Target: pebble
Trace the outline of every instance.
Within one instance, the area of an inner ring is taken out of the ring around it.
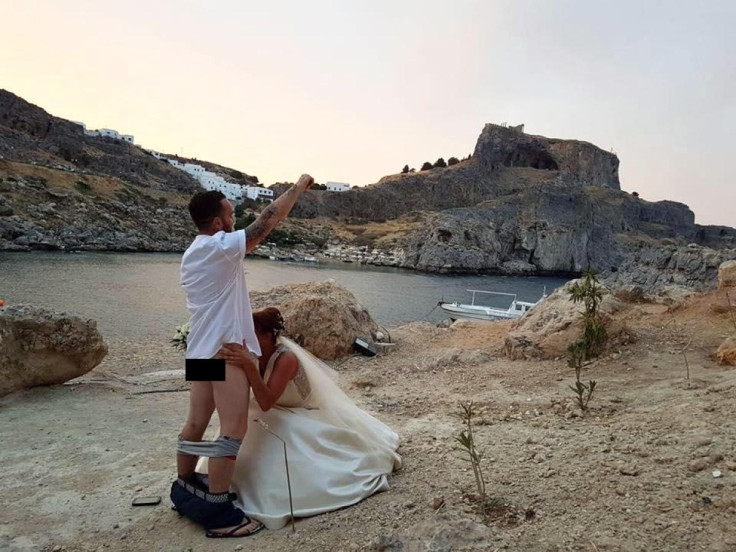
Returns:
[[[698,472],[703,470],[707,467],[709,463],[708,459],[703,457],[704,458],[698,458],[691,461],[688,465],[688,470],[694,472]]]
[[[619,468],[619,472],[623,475],[628,476],[637,476],[639,473],[639,469],[634,465],[624,465]]]
[[[241,544],[237,544],[239,545],[235,546],[234,550],[239,551],[237,550],[241,550],[243,549],[243,545]]]
[[[722,472],[719,470],[714,470],[712,473],[713,478],[721,478],[722,476]]]
[[[443,497],[435,497],[432,502],[431,506],[433,510],[438,510],[444,503],[445,502]]]

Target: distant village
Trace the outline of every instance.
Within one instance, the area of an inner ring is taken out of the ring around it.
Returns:
[[[139,145],[135,144],[133,135],[120,134],[117,130],[104,128],[96,130],[89,130],[83,122],[71,121],[81,126],[85,135],[96,137],[105,137],[123,141],[139,147],[157,159],[165,161],[174,167],[188,173],[198,181],[204,190],[216,190],[221,192],[231,201],[239,202],[247,199],[256,201],[271,202],[274,198],[274,191],[261,186],[245,185],[228,181],[223,177],[213,172],[206,170],[203,166],[193,163],[182,163],[177,160],[165,157],[160,153],[154,150],[145,148]],[[350,185],[346,183],[334,182],[327,182],[325,190],[329,192],[344,192],[350,190]]]

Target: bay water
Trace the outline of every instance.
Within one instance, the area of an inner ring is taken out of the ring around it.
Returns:
[[[176,326],[188,320],[184,294],[179,285],[180,254],[156,253],[70,253],[50,252],[0,253],[0,297],[7,305],[25,303],[61,311],[96,320],[103,336],[123,338],[127,341],[160,341],[167,344]],[[547,294],[564,283],[565,279],[541,277],[514,277],[479,275],[439,275],[419,273],[403,269],[340,263],[307,264],[278,262],[248,257],[244,263],[250,291],[263,291],[279,285],[332,279],[352,292],[379,324],[389,327],[420,320],[436,322],[446,318],[436,304],[443,299],[470,303],[469,289],[514,293],[522,301],[537,301],[546,286]],[[479,295],[475,303],[502,305],[504,300],[483,303],[483,296]]]

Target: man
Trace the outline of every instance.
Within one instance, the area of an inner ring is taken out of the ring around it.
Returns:
[[[190,200],[189,211],[199,233],[183,256],[181,266],[181,285],[187,295],[187,305],[191,314],[186,357],[190,359],[213,359],[224,343],[247,348],[256,358],[261,353],[255,333],[242,262],[245,254],[253,250],[292,209],[300,195],[315,183],[311,176],[305,174],[285,193],[263,210],[259,217],[244,230],[235,231],[234,208],[220,191],[199,192]],[[225,381],[195,381],[191,382],[189,416],[179,438],[177,459],[178,479],[172,487],[172,501],[179,512],[202,524],[208,531],[207,536],[248,536],[263,527],[257,522],[249,519],[232,504],[234,497],[229,491],[236,456],[246,432],[250,390],[247,378],[240,366],[227,363],[225,369]],[[193,474],[200,454],[209,457],[209,494],[198,488]],[[215,408],[220,420],[221,434],[216,441],[201,441]]]

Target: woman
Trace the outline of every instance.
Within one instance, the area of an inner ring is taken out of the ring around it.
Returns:
[[[262,353],[257,368],[243,349],[222,348],[218,356],[242,366],[250,383],[255,401],[251,400],[248,429],[236,462],[232,483],[239,498],[236,503],[248,516],[260,521],[269,529],[280,529],[290,520],[290,501],[282,440],[286,441],[294,517],[308,517],[354,504],[376,492],[388,489],[388,475],[402,464],[397,451],[399,438],[391,429],[356,406],[339,388],[333,380],[335,373],[328,366],[292,341],[282,336],[284,321],[278,309],[269,308],[254,312],[254,324]],[[206,459],[200,460],[200,468],[205,467]]]

